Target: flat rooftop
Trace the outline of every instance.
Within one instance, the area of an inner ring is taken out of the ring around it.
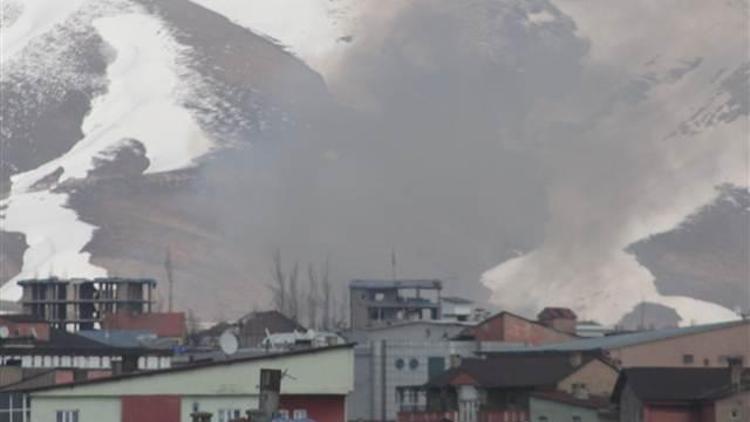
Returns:
[[[394,280],[390,279],[355,279],[350,281],[349,288],[360,289],[378,290],[399,289],[442,289],[442,281],[435,279],[398,279]]]
[[[148,284],[153,286],[156,285],[155,279],[145,278],[132,278],[110,277],[88,278],[65,278],[49,277],[51,278],[35,279],[27,279],[18,281],[18,284],[22,286],[37,284],[80,284],[85,283],[108,284]]]

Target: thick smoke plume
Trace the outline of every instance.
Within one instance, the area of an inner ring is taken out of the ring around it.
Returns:
[[[578,1],[561,2],[559,8],[546,1],[479,1],[425,1],[393,3],[365,12],[366,23],[339,66],[324,75],[333,92],[355,110],[345,119],[340,110],[323,115],[325,132],[285,154],[284,177],[274,182],[282,186],[273,214],[282,226],[272,231],[283,244],[284,233],[303,250],[322,249],[339,256],[347,268],[387,273],[387,252],[392,245],[402,252],[407,275],[453,276],[471,284],[478,270],[504,262],[482,276],[482,283],[492,290],[492,303],[529,315],[549,304],[571,306],[584,317],[612,323],[644,299],[676,308],[684,323],[732,318],[735,314],[720,306],[682,297],[664,297],[657,292],[652,275],[624,250],[634,241],[673,227],[716,195],[715,186],[728,182],[745,186],[747,171],[747,68],[746,9],[742,3],[709,6],[702,2],[635,3],[619,8],[612,22],[601,23],[608,11],[585,7]]]

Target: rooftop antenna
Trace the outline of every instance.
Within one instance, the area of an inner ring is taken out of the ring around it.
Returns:
[[[173,312],[173,276],[171,256],[171,251],[169,247],[167,247],[166,257],[164,264],[168,282],[168,290],[169,288],[168,297],[168,312],[171,313]]]
[[[397,262],[395,248],[391,248],[391,272],[392,280],[396,282],[397,276]]]

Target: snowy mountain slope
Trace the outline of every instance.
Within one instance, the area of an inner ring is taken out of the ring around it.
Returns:
[[[228,146],[247,137],[249,131],[260,135],[264,124],[289,118],[280,109],[289,102],[280,93],[292,79],[293,71],[282,81],[273,81],[277,76],[261,66],[250,76],[245,84],[210,69],[195,50],[212,47],[180,43],[181,33],[166,21],[177,8],[185,9],[183,2],[154,2],[91,1],[68,4],[65,8],[46,9],[35,3],[22,4],[19,17],[2,26],[3,56],[3,176],[13,173],[3,186],[6,193],[1,205],[3,242],[13,248],[25,248],[21,270],[2,274],[10,279],[0,293],[4,300],[16,300],[20,295],[15,280],[50,275],[94,277],[108,274],[106,268],[90,264],[91,254],[85,251],[95,231],[108,223],[94,225],[77,218],[80,211],[72,207],[70,196],[85,187],[97,168],[106,168],[123,156],[122,151],[135,147],[147,164],[139,173],[124,175],[137,180],[139,174],[161,174],[191,167],[218,145]],[[262,55],[259,62],[268,65],[285,56],[268,50],[277,48],[268,42],[245,43]],[[69,113],[69,101],[56,101],[58,95],[78,98],[78,113]],[[23,94],[32,77],[36,79],[36,99]],[[18,266],[3,249],[3,259],[11,266]],[[168,245],[161,244],[156,256],[162,256]],[[223,89],[232,89],[232,95],[216,95]],[[242,30],[241,35],[253,41],[253,34]],[[114,178],[98,170],[95,177]],[[194,39],[201,31],[188,31]]]
[[[750,292],[748,286],[750,243],[750,194],[748,190],[724,185],[718,199],[689,217],[677,227],[667,232],[653,235],[634,244],[628,250],[636,255],[640,263],[650,269],[656,278],[657,288],[666,295],[694,295],[722,305],[730,309],[738,309],[744,312],[750,311]]]
[[[615,11],[573,0],[497,0],[388,2],[306,1],[143,0],[83,0],[42,10],[42,2],[2,1],[1,31],[16,31],[14,53],[1,63],[0,258],[2,280],[48,274],[64,276],[102,274],[162,277],[165,252],[170,249],[178,282],[177,303],[214,319],[264,306],[269,256],[276,247],[302,264],[331,258],[337,280],[390,274],[389,251],[398,250],[399,276],[445,277],[452,292],[480,298],[489,296],[477,281],[486,269],[503,263],[483,276],[496,305],[531,315],[546,304],[571,305],[582,317],[614,321],[644,299],[677,309],[683,323],[733,318],[732,303],[711,292],[713,263],[697,260],[689,283],[664,276],[682,268],[683,260],[659,258],[681,250],[674,242],[661,242],[633,255],[629,246],[656,233],[684,230],[680,222],[717,198],[717,184],[745,185],[747,143],[736,135],[747,130],[747,64],[742,57],[742,3],[630,2]],[[746,217],[719,217],[739,233]],[[740,266],[729,245],[715,254]],[[11,282],[0,293],[2,300],[18,294]],[[676,32],[662,34],[665,20]],[[703,237],[691,239],[699,250]]]
[[[293,0],[256,0],[244,1],[222,0],[192,0],[193,2],[223,15],[235,23],[274,40],[299,57],[306,63],[323,74],[332,69],[356,36],[357,25],[367,3],[348,0],[313,0],[301,2]]]
[[[582,25],[579,32],[593,41],[588,60],[595,64],[616,67],[625,75],[631,70],[633,79],[622,87],[622,95],[603,107],[586,122],[587,154],[594,157],[610,148],[617,152],[619,162],[610,161],[606,167],[587,161],[579,173],[566,166],[553,192],[558,202],[544,244],[526,255],[507,261],[484,275],[483,282],[495,291],[497,300],[504,303],[528,303],[532,307],[553,301],[575,307],[581,314],[612,323],[643,300],[674,308],[686,324],[692,321],[719,321],[738,317],[733,311],[711,302],[687,296],[674,296],[656,287],[653,275],[626,251],[628,245],[656,232],[669,230],[677,225],[697,208],[716,199],[715,185],[727,182],[745,185],[747,174],[747,100],[739,100],[748,92],[747,41],[743,35],[747,10],[745,5],[733,3],[711,4],[692,2],[689,11],[703,10],[701,22],[695,21],[682,3],[667,2],[656,7],[638,2],[622,7],[604,38],[596,31],[586,34],[585,29],[601,31],[603,23],[593,19],[602,15],[578,2],[560,2]],[[508,293],[508,287],[522,279],[529,287],[540,291],[540,296],[531,298]],[[586,186],[590,189],[576,201],[567,201],[567,195],[576,193],[576,186]],[[657,36],[667,17],[675,31],[668,36]],[[637,19],[639,31],[627,24],[629,16]],[[603,184],[590,183],[585,180],[611,181]],[[703,35],[693,43],[695,31]],[[681,13],[671,13],[673,7],[680,7]]]

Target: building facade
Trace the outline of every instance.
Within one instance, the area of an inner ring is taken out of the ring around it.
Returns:
[[[46,422],[60,420],[76,420],[80,422],[174,422],[189,421],[191,413],[201,411],[213,415],[212,421],[225,422],[252,409],[258,409],[260,369],[278,369],[283,371],[280,410],[291,415],[303,416],[318,421],[342,422],[346,420],[347,397],[353,390],[353,351],[350,345],[332,347],[238,359],[180,368],[148,372],[111,378],[15,392],[22,395],[22,400],[29,399],[30,422]],[[75,419],[64,419],[75,413]]]
[[[106,278],[84,279],[79,278],[69,279],[54,278],[23,280],[18,283],[22,288],[21,302],[24,313],[38,319],[48,322],[52,327],[71,331],[95,329],[107,315],[121,312],[133,314],[151,313],[156,283],[154,279],[130,279],[110,277]]]
[[[349,285],[350,293],[350,323],[352,330],[357,330],[415,320],[440,320],[442,282],[438,280],[409,280],[352,280]]]

